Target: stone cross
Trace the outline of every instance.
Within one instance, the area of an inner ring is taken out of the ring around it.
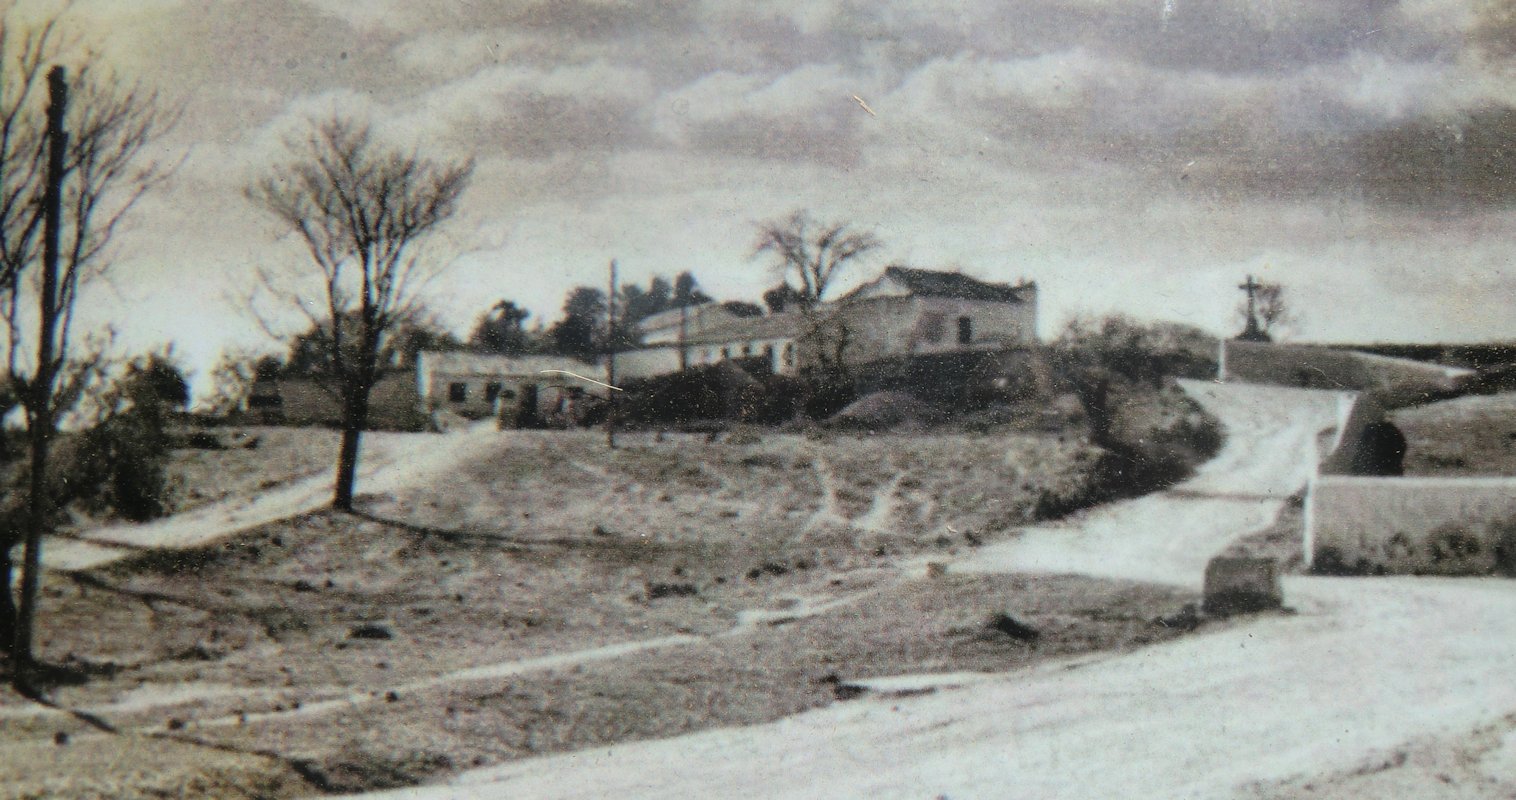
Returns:
[[[1247,296],[1247,305],[1245,330],[1239,338],[1245,340],[1261,340],[1266,338],[1260,329],[1257,320],[1255,310],[1256,292],[1264,286],[1255,281],[1252,275],[1248,275],[1245,283],[1238,286],[1239,289],[1245,291]]]

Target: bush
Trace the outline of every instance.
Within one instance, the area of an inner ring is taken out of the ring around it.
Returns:
[[[150,410],[138,408],[117,416],[84,434],[78,453],[76,480],[84,477],[84,487],[99,487],[93,492],[121,516],[133,521],[143,521],[163,515],[166,511],[167,479],[166,466],[169,450],[169,437],[163,429],[161,418]]]
[[[703,421],[738,421],[752,424],[775,425],[793,420],[798,414],[815,420],[830,417],[855,399],[853,388],[848,381],[779,375],[756,378],[734,365],[723,363],[626,383],[619,407],[621,417],[630,424],[681,425]]]
[[[657,424],[678,424],[701,420],[729,419],[734,417],[738,393],[755,381],[745,373],[731,365],[718,364],[626,383],[626,392],[619,406],[624,419],[632,423]]]
[[[761,425],[779,425],[794,419],[807,391],[805,381],[791,376],[769,375],[746,387],[739,393],[737,417],[742,422]]]

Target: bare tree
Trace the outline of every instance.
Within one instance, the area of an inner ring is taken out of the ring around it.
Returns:
[[[754,251],[755,258],[768,252],[777,257],[776,269],[787,285],[792,276],[799,284],[788,297],[802,314],[803,320],[798,339],[811,359],[825,372],[845,373],[845,351],[852,337],[846,321],[840,313],[823,313],[822,304],[828,290],[842,271],[861,257],[878,248],[881,244],[872,234],[853,230],[845,223],[816,223],[805,211],[797,211],[787,218],[761,223]]]
[[[247,403],[257,377],[257,367],[260,357],[252,352],[230,349],[223,352],[210,373],[211,391],[205,403],[205,408],[211,415],[226,417],[236,415],[246,410]]]
[[[24,530],[0,531],[0,642],[12,655],[16,684],[23,689],[33,660],[32,633],[40,574],[42,535],[53,523],[54,511],[46,485],[50,450],[61,416],[70,410],[99,370],[98,354],[80,358],[73,348],[73,324],[80,288],[109,267],[108,248],[118,226],[138,199],[167,173],[157,163],[144,163],[144,149],[174,121],[154,94],[113,74],[53,20],[36,25],[20,22],[8,12],[0,16],[0,313],[6,337],[6,378],[27,422],[30,457]],[[13,606],[10,549],[17,538],[25,541],[18,607]]]
[[[380,143],[368,125],[338,117],[314,124],[305,138],[288,142],[290,161],[274,167],[245,192],[250,200],[270,212],[300,237],[320,282],[326,308],[310,313],[297,292],[280,286],[276,276],[265,272],[264,286],[309,315],[312,323],[324,327],[331,346],[331,370],[341,404],[342,434],[333,504],[338,510],[352,510],[361,433],[368,425],[370,394],[380,375],[379,355],[387,336],[413,313],[418,291],[436,271],[418,258],[417,243],[451,216],[471,174],[473,164],[438,162]]]
[[[803,309],[814,308],[819,305],[841,270],[856,259],[880,247],[879,241],[870,233],[853,231],[844,223],[816,223],[805,211],[796,211],[789,218],[761,223],[753,256],[771,253],[777,257],[777,271],[787,280],[791,275],[799,282],[797,304]]]

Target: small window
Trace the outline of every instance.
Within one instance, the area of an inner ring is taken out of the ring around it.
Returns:
[[[725,347],[721,349],[721,357],[724,361],[730,358],[730,349]]]
[[[786,343],[783,352],[783,362],[786,367],[793,367],[795,362],[795,345],[792,343]]]
[[[742,348],[742,356],[745,358],[750,357],[752,353],[750,344],[745,344]]]
[[[958,318],[958,344],[963,345],[970,344],[973,339],[972,323],[969,317],[965,316]]]
[[[493,381],[487,383],[485,387],[485,399],[487,403],[492,403],[501,395],[502,385],[499,381]]]
[[[518,394],[514,391],[506,389],[501,391],[499,398],[506,400],[515,400]]]
[[[766,344],[763,349],[763,355],[766,360],[772,361],[774,353],[774,348],[772,344]]]
[[[455,403],[464,403],[467,399],[467,384],[463,382],[454,382],[449,384],[449,401]]]

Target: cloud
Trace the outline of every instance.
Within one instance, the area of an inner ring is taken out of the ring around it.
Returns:
[[[426,138],[449,139],[482,152],[517,157],[541,158],[564,150],[602,150],[635,147],[647,139],[641,108],[654,94],[650,79],[639,69],[600,61],[545,68],[494,65],[433,90],[411,109],[396,109],[400,125],[417,129]]]
[[[655,129],[677,145],[702,151],[761,159],[812,161],[841,167],[855,163],[861,154],[858,127],[867,115],[853,98],[855,94],[869,94],[870,82],[854,77],[836,64],[811,64],[775,77],[719,72],[661,96],[653,113]]]
[[[1364,187],[1374,198],[1394,203],[1455,209],[1462,206],[1516,206],[1516,106],[1499,106],[1454,116],[1421,117],[1366,134],[1355,142]]]

